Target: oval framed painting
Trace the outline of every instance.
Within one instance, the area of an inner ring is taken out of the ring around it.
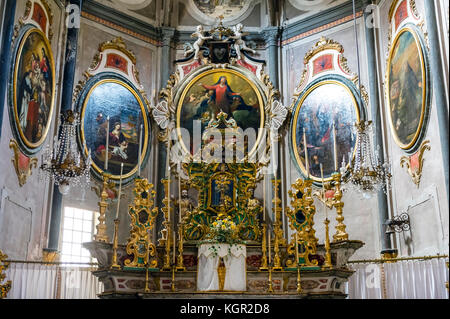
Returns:
[[[244,74],[234,69],[209,69],[193,76],[181,90],[181,94],[177,100],[176,126],[179,141],[185,152],[192,155],[194,151],[194,133],[199,131],[193,127],[199,123],[200,131],[199,138],[210,121],[210,120],[222,111],[228,115],[227,119],[234,119],[237,125],[244,131],[250,128],[255,129],[256,143],[249,152],[249,156],[255,152],[263,135],[260,129],[264,127],[265,122],[264,103],[263,95],[261,91],[253,80]],[[182,128],[188,132],[190,137],[190,145],[185,144],[186,138],[182,134]]]
[[[298,99],[294,107],[290,130],[290,139],[291,155],[298,169],[305,178],[309,175],[306,170],[305,151],[303,133],[305,131],[308,152],[309,174],[310,178],[317,184],[321,183],[320,163],[323,165],[323,176],[325,181],[329,181],[335,171],[334,158],[334,148],[333,123],[335,123],[336,131],[337,156],[339,168],[344,158],[347,164],[349,157],[354,158],[357,134],[354,128],[355,123],[365,119],[365,108],[356,88],[352,82],[339,75],[330,75],[316,79],[308,85]]]
[[[79,142],[83,149],[86,157],[90,150],[92,159],[91,167],[95,177],[102,181],[102,175],[105,171],[105,164],[106,154],[108,154],[108,165],[107,172],[111,173],[111,177],[116,183],[120,178],[121,163],[124,164],[122,177],[123,183],[127,183],[137,174],[138,168],[140,130],[142,126],[141,163],[142,170],[149,154],[150,136],[150,123],[148,119],[148,111],[143,98],[131,82],[119,75],[113,73],[105,72],[95,76],[88,81],[79,99],[78,105],[81,115],[81,120],[79,136]],[[105,151],[108,144],[108,152]]]
[[[415,26],[411,25],[407,25],[399,31],[394,40],[388,56],[386,90],[389,110],[387,111],[394,140],[399,147],[406,151],[414,151],[420,143],[420,138],[424,133],[424,127],[428,114],[429,92],[428,88],[429,84],[428,67],[427,59],[423,42],[418,33]]]
[[[15,58],[12,68],[12,77],[11,95],[12,101],[10,108],[10,117],[14,132],[24,153],[31,155],[40,150],[47,136],[52,120],[55,98],[55,67],[51,47],[47,38],[43,32],[35,27],[30,25],[23,28],[19,40],[14,52]]]

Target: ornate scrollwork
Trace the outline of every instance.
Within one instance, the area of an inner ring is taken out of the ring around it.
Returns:
[[[304,58],[304,64],[308,64],[312,57],[313,57],[320,52],[324,51],[325,50],[332,49],[338,51],[339,53],[343,53],[344,51],[343,46],[339,43],[331,39],[322,36],[306,54]]]
[[[16,174],[17,175],[20,187],[21,187],[25,184],[28,177],[32,175],[32,167],[37,168],[38,158],[30,158],[25,155],[20,151],[19,146],[16,140],[12,139],[10,141],[9,148],[14,150],[14,156],[11,160],[14,166]]]
[[[311,260],[310,256],[316,253],[317,238],[315,237],[314,222],[315,207],[311,195],[311,190],[312,180],[306,180],[298,179],[292,186],[292,190],[289,190],[288,194],[291,199],[291,204],[292,208],[287,207],[287,213],[289,220],[289,227],[299,235],[296,237],[295,233],[291,236],[291,240],[287,249],[288,256],[295,256],[296,242],[296,238],[298,239],[299,253],[299,262],[304,264],[307,266],[317,266],[318,262],[317,260]],[[286,262],[286,267],[296,267],[295,257],[291,257]]]
[[[133,191],[135,197],[134,198],[134,204],[129,206],[129,213],[131,217],[131,228],[126,250],[127,254],[133,255],[133,260],[128,259],[123,263],[127,267],[133,267],[142,268],[147,265],[151,268],[157,268],[158,264],[158,261],[156,257],[156,248],[149,237],[149,232],[153,229],[155,220],[158,213],[158,207],[153,207],[156,193],[153,188],[153,184],[149,183],[147,179],[141,179],[137,178],[135,181],[135,187]]]
[[[408,174],[411,176],[412,180],[417,187],[419,187],[422,174],[424,159],[424,154],[426,150],[431,151],[430,141],[426,139],[420,146],[418,151],[414,154],[410,156],[402,156],[400,160],[400,164],[402,168],[406,167]]]

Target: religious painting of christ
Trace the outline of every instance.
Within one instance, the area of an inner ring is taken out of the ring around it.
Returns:
[[[229,119],[234,119],[239,127],[244,131],[248,128],[253,128],[257,133],[259,128],[264,125],[264,113],[262,96],[257,87],[243,74],[234,70],[222,69],[217,69],[204,72],[193,79],[186,87],[183,91],[178,103],[177,116],[177,127],[187,129],[191,137],[191,154],[193,142],[194,120],[200,123],[202,132],[211,120],[221,112],[227,113]]]
[[[418,36],[415,31],[409,28],[405,28],[400,31],[395,40],[388,61],[388,90],[389,110],[388,112],[392,131],[395,142],[403,149],[410,149],[415,145],[423,127],[426,103],[425,104],[426,90],[426,76],[423,51],[422,50]]]
[[[39,30],[35,28],[30,28],[24,35],[19,43],[15,64],[14,73],[13,97],[14,105],[14,125],[22,142],[27,148],[29,153],[33,153],[33,148],[36,152],[44,141],[49,129],[53,111],[55,90],[54,75],[54,63],[50,45],[45,35]]]
[[[359,109],[354,96],[344,83],[332,80],[324,80],[307,89],[296,105],[291,126],[291,136],[292,150],[298,166],[304,176],[307,176],[303,132],[305,132],[310,176],[313,180],[320,182],[321,178],[320,164],[322,164],[324,179],[329,179],[335,171],[334,158],[334,145],[333,122],[336,129],[336,140],[338,164],[339,169],[344,158],[347,164],[350,156],[352,159],[357,136],[353,126],[359,121],[360,115]]]
[[[92,166],[99,174],[105,170],[105,160],[108,155],[108,170],[114,180],[120,178],[120,167],[123,162],[123,178],[129,177],[137,171],[138,167],[140,129],[142,124],[141,165],[144,161],[149,143],[148,138],[148,122],[146,112],[140,97],[132,87],[124,82],[113,79],[105,79],[97,82],[89,89],[82,106],[81,131],[82,144],[86,143],[85,153],[91,150]]]

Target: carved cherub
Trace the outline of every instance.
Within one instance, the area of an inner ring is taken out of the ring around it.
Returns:
[[[235,40],[234,47],[235,50],[237,55],[237,60],[241,60],[241,51],[248,51],[252,53],[252,54],[256,54],[256,51],[248,47],[247,46],[245,42],[242,38],[243,36],[247,35],[247,33],[243,33],[243,25],[240,23],[234,27],[234,36],[231,36],[227,38],[229,39],[233,39]]]
[[[196,61],[199,57],[200,48],[203,44],[205,40],[210,40],[214,38],[211,36],[205,36],[204,33],[203,28],[200,24],[198,27],[197,25],[197,31],[192,34],[191,37],[195,38],[196,36],[197,40],[193,43],[193,48],[188,50],[185,52],[185,56],[187,56],[193,52],[195,52],[194,58]]]

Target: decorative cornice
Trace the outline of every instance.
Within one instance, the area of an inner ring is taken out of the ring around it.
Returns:
[[[83,0],[83,6],[81,15],[84,17],[102,24],[140,39],[146,42],[156,45],[160,45],[161,35],[160,30],[154,26],[148,23],[139,20],[93,0]]]
[[[323,15],[327,17],[327,19],[321,18],[316,24],[308,23],[311,17],[310,17],[303,22],[300,22],[306,24],[303,28],[298,26],[297,24],[285,27],[283,31],[282,41],[282,45],[286,45],[304,38],[329,29],[347,22],[353,20],[353,13],[344,16],[336,20],[332,20],[337,16],[332,14],[331,18],[326,12],[311,16],[319,18]],[[356,17],[359,18],[363,15],[363,11],[356,11]],[[333,22],[328,22],[331,20]],[[306,29],[308,31],[303,31]]]

